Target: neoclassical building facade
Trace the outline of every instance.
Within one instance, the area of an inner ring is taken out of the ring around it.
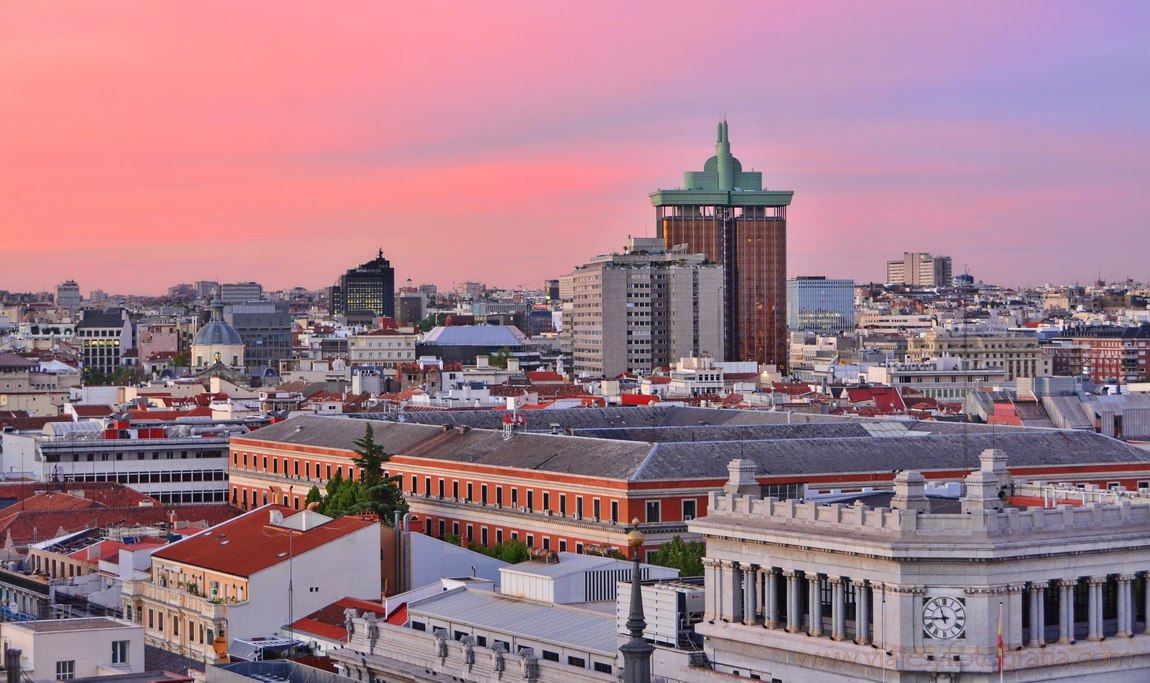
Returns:
[[[1150,499],[1143,492],[1019,483],[1011,480],[1003,450],[987,449],[980,457],[980,468],[967,476],[959,499],[927,498],[921,473],[899,472],[893,494],[870,505],[812,503],[759,497],[753,463],[733,460],[725,492],[711,494],[707,516],[688,525],[706,539],[706,613],[696,630],[704,636],[708,666],[717,672],[770,681],[825,681],[998,681],[1001,672],[1009,681],[1141,681],[1150,679]]]

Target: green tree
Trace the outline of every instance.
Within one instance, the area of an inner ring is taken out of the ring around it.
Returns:
[[[418,326],[421,332],[427,332],[435,327],[443,324],[448,314],[444,312],[431,312],[423,320],[418,323]]]
[[[384,469],[391,456],[383,447],[375,442],[372,425],[367,423],[363,437],[354,442],[357,447],[352,461],[355,466],[360,469],[358,482],[363,488],[364,511],[378,515],[385,524],[392,525],[395,513],[406,514],[408,507],[400,487],[401,479],[400,475],[388,475]]]
[[[506,369],[508,364],[508,360],[511,355],[511,350],[508,346],[504,346],[497,352],[489,357],[489,363],[492,367],[496,367]]]
[[[89,367],[84,369],[83,374],[83,384],[86,386],[100,386],[108,384],[108,376],[98,368],[94,367]]]
[[[495,557],[503,561],[513,564],[529,560],[530,558],[529,550],[525,543],[514,537],[505,543],[496,545],[495,550]]]
[[[306,496],[304,503],[305,508],[312,503],[321,503],[323,498],[323,497],[317,485],[313,485]]]
[[[679,535],[675,535],[672,540],[662,545],[651,558],[651,564],[678,569],[682,577],[691,577],[703,575],[703,565],[702,560],[706,551],[706,544],[701,541],[684,542]]]
[[[315,510],[330,517],[336,517],[367,512],[367,498],[363,485],[353,480],[345,480],[338,469],[326,485],[326,493]]]
[[[173,358],[172,365],[176,367],[190,367],[190,354],[187,352],[178,352]]]
[[[468,543],[469,550],[512,564],[530,560],[529,548],[520,539],[512,539],[507,542],[489,546],[485,546],[478,543]],[[446,534],[443,539],[446,542],[462,546],[462,540],[459,535]]]
[[[137,366],[118,366],[107,378],[110,384],[116,386],[128,386],[140,383],[143,379],[143,371],[141,367]]]

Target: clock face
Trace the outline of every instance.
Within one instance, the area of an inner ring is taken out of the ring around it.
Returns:
[[[950,597],[940,597],[931,599],[924,603],[923,610],[923,626],[925,634],[936,639],[953,639],[961,636],[965,628],[965,607],[962,599]]]

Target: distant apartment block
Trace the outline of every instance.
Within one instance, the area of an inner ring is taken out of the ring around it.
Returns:
[[[397,307],[397,318],[398,322],[404,325],[413,326],[419,323],[424,317],[425,303],[425,295],[421,293],[404,293],[398,298]]]
[[[80,386],[80,376],[78,371],[51,372],[42,370],[39,363],[14,354],[0,352],[0,411],[26,411],[31,416],[52,416],[59,415],[71,388]]]
[[[836,335],[844,333],[853,333],[855,327],[854,280],[828,279],[823,276],[801,276],[787,280],[787,314],[788,328],[792,331],[810,332],[823,335]]]
[[[166,504],[185,504],[226,502],[228,486],[228,440],[230,435],[246,433],[248,429],[240,425],[200,424],[164,424],[132,426],[126,418],[110,421],[107,426],[95,420],[49,423],[38,433],[14,433],[4,435],[1,463],[6,472],[19,472],[35,481],[118,482]]]
[[[348,360],[351,365],[368,365],[385,368],[394,368],[402,365],[416,362],[416,341],[418,336],[414,333],[405,333],[392,330],[376,330],[363,334],[353,335],[348,338]]]
[[[570,330],[575,372],[596,376],[612,376],[625,372],[649,372],[653,367],[669,366],[675,359],[707,355],[723,361],[724,343],[723,270],[718,264],[707,261],[705,255],[686,253],[685,248],[665,250],[659,238],[632,238],[625,253],[600,256],[577,268],[571,277],[572,291]]]
[[[57,286],[56,303],[59,308],[74,312],[79,308],[82,301],[82,297],[79,286],[74,280],[68,280]]]
[[[226,283],[219,286],[219,299],[225,304],[236,304],[245,303],[251,301],[260,301],[264,298],[262,285],[255,282],[245,282],[241,283]]]
[[[952,285],[952,261],[950,256],[933,256],[929,253],[913,252],[904,252],[902,259],[887,261],[886,284],[899,284],[918,287],[944,287]]]
[[[1087,376],[1095,383],[1146,381],[1150,378],[1150,323],[1132,327],[1100,326],[1074,328],[1055,338],[1046,350],[1050,358],[1054,374],[1060,375]]]
[[[1036,337],[1028,335],[967,335],[939,330],[934,330],[924,335],[908,338],[907,359],[913,361],[925,361],[949,357],[964,360],[966,369],[1003,369],[1006,381],[1013,381],[1017,378],[1050,375],[1052,371],[1050,358],[1042,352]]]
[[[132,347],[132,324],[125,309],[111,309],[107,311],[85,310],[82,319],[76,326],[76,338],[81,344],[84,369],[93,368],[105,373],[111,373],[121,365],[122,353]]]
[[[247,369],[266,368],[277,368],[279,360],[291,358],[292,338],[291,334],[293,319],[287,302],[270,302],[250,301],[246,303],[233,304],[224,308],[222,317],[240,336],[244,345],[244,364]]]
[[[872,383],[910,389],[924,397],[953,402],[960,402],[970,392],[986,387],[992,387],[1007,380],[1005,368],[986,366],[975,370],[958,358],[949,357],[919,362],[893,362],[867,368],[866,380]]]
[[[484,283],[473,281],[467,281],[458,283],[454,286],[454,293],[460,298],[473,301],[476,301],[483,298],[486,290]]]
[[[216,281],[210,281],[202,280],[195,282],[194,287],[196,296],[200,298],[211,298],[219,287],[219,283]]]

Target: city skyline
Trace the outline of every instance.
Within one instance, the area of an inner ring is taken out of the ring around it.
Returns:
[[[1142,189],[1150,179],[1148,7],[1136,2],[1109,2],[1101,10],[1075,3],[869,4],[668,6],[651,4],[557,6],[424,4],[408,6],[348,4],[341,15],[318,3],[203,3],[182,7],[127,2],[104,6],[38,2],[0,7],[0,276],[0,289],[41,292],[73,278],[83,290],[157,295],[179,282],[256,280],[272,290],[301,286],[317,290],[382,246],[399,283],[482,281],[502,287],[538,286],[596,255],[617,251],[629,236],[656,236],[649,192],[680,187],[682,169],[696,167],[711,154],[715,122],[729,120],[731,143],[767,188],[795,190],[788,217],[788,273],[882,282],[886,261],[910,250],[951,256],[955,271],[1008,286],[1150,278],[1143,256],[1150,199]]]

